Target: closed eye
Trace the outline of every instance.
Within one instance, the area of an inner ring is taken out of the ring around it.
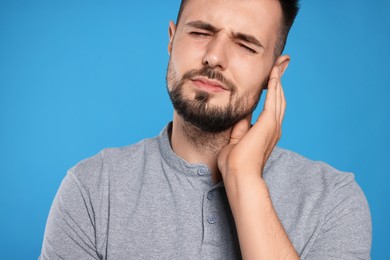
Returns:
[[[244,44],[240,43],[237,44],[246,51],[253,54],[257,54],[257,51],[251,48]]]
[[[193,36],[200,37],[207,37],[212,35],[210,34],[205,32],[195,31],[190,31],[189,34]]]

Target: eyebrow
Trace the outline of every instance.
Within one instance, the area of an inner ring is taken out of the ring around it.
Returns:
[[[247,43],[252,44],[258,47],[265,49],[264,45],[254,36],[253,35],[237,32],[233,32],[233,38],[243,41]],[[198,20],[186,23],[186,26],[194,27],[200,29],[209,31],[213,33],[215,33],[219,31],[216,27],[208,23]]]
[[[237,39],[241,40],[250,44],[252,44],[261,48],[265,49],[262,43],[255,37],[251,35],[242,33],[233,33],[233,37]]]
[[[218,29],[214,26],[208,23],[201,21],[194,21],[186,23],[187,26],[195,27],[196,28],[206,30],[214,33],[218,31]]]

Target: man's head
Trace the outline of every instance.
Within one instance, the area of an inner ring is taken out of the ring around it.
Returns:
[[[266,87],[272,66],[278,65],[282,74],[290,61],[288,55],[280,56],[285,40],[281,39],[282,32],[287,35],[292,22],[290,17],[286,19],[283,8],[287,7],[277,0],[183,0],[178,17],[177,26],[171,22],[169,31],[170,39],[168,50],[171,55],[168,67],[167,78],[167,87],[176,112],[181,118],[202,130],[206,132],[221,132],[227,130],[240,120],[252,113],[258,103],[262,90]],[[288,29],[285,29],[288,19]]]
[[[287,39],[290,29],[297,15],[299,8],[299,0],[278,0],[282,11],[282,20],[281,25],[279,31],[279,40],[275,47],[275,55],[278,56],[283,52]],[[178,24],[182,15],[184,9],[186,5],[190,0],[182,0],[180,6],[176,21],[176,25]]]

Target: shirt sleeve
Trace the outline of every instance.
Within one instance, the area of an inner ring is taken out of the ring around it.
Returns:
[[[371,217],[367,201],[362,191],[354,179],[352,174],[338,182],[332,189],[326,202],[326,206],[323,215],[322,224],[320,229],[316,235],[317,236],[310,248],[307,255],[301,258],[306,260],[339,259],[370,259],[370,255],[372,235]]]
[[[93,209],[89,195],[75,175],[70,171],[62,182],[53,202],[48,218],[45,231],[41,254],[39,260],[54,259],[100,259],[96,249],[94,214]]]

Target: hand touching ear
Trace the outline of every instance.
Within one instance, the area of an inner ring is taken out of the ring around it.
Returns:
[[[271,72],[263,111],[262,111],[254,125],[250,127],[251,121],[251,117],[247,117],[235,125],[232,131],[229,144],[221,150],[218,159],[218,166],[224,180],[231,174],[238,174],[243,175],[251,173],[257,173],[260,177],[265,164],[277,142],[281,136],[282,123],[284,115],[286,104],[285,98],[280,79],[280,67],[274,66]]]

